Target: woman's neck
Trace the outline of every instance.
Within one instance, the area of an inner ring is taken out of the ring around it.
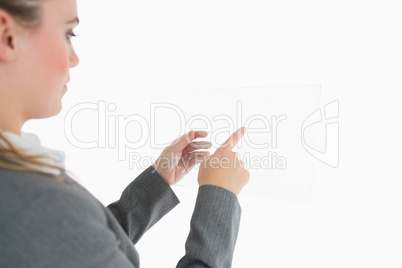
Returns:
[[[21,131],[22,125],[19,124],[17,120],[16,119],[13,123],[13,120],[6,120],[10,118],[2,115],[0,112],[0,130],[11,132],[20,136],[21,136]]]

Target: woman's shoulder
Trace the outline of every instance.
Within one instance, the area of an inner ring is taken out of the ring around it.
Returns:
[[[25,171],[11,170],[0,168],[0,220],[0,226],[3,219],[12,218],[14,214],[18,214],[28,209],[35,209],[35,206],[46,206],[56,214],[59,213],[68,214],[70,210],[72,213],[76,213],[78,209],[84,213],[91,211],[103,218],[104,208],[98,200],[87,191],[61,182],[47,175],[34,172]]]
[[[0,167],[0,196],[14,194],[28,196],[49,191],[60,190],[69,190],[68,186],[48,175],[30,171],[25,171],[5,169]]]

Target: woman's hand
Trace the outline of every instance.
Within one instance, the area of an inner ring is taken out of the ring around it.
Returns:
[[[194,151],[198,149],[205,149],[209,148],[213,145],[208,141],[192,142],[196,139],[201,137],[204,138],[209,134],[204,131],[195,131],[191,130],[191,131],[183,135],[177,139],[170,145],[166,147],[156,161],[152,165],[155,169],[165,180],[170,186],[180,181],[186,174],[190,172],[197,163],[201,162],[204,158],[210,154],[208,151]]]
[[[205,161],[201,164],[198,175],[198,180],[199,186],[206,185],[215,185],[226,189],[232,192],[237,196],[243,188],[248,183],[250,176],[249,171],[245,169],[243,161],[239,159],[238,154],[232,151],[234,147],[244,135],[246,132],[246,127],[241,127],[236,131],[211,155],[205,158]]]

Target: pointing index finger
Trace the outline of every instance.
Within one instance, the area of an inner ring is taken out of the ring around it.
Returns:
[[[245,127],[241,127],[232,134],[219,148],[223,149],[228,148],[231,150],[232,150],[244,135],[246,133],[246,129]]]

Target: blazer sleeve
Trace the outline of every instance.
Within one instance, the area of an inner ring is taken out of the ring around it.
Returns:
[[[113,214],[125,231],[132,242],[136,244],[146,231],[152,227],[157,222],[177,205],[181,203],[174,192],[168,184],[152,166],[150,166],[145,170],[125,188],[119,200],[116,201],[107,206],[107,207]]]
[[[230,191],[218,186],[210,185],[204,185],[199,187],[195,208],[190,223],[190,232],[186,241],[185,248],[185,256],[181,258],[177,265],[177,268],[192,267],[192,268],[199,267],[231,267],[236,242],[239,229],[241,214],[241,209],[236,195]]]

